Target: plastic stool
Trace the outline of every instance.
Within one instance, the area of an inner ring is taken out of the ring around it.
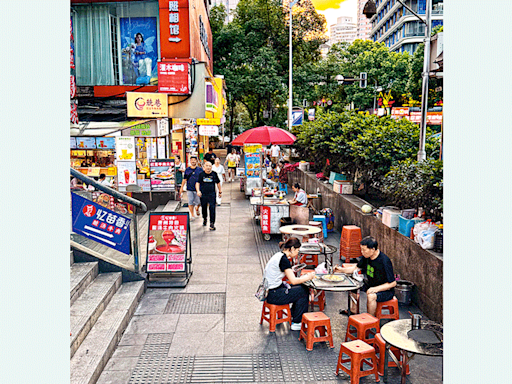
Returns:
[[[306,341],[306,350],[311,351],[313,350],[313,345],[315,342],[328,341],[330,346],[330,348],[334,348],[332,333],[331,328],[330,318],[326,316],[323,312],[312,312],[308,313],[304,313],[302,317],[301,328],[299,339],[299,341],[304,338]],[[319,337],[315,337],[315,330],[318,328],[320,335]]]
[[[374,336],[380,332],[380,321],[376,318],[367,313],[361,313],[363,314],[351,315],[348,320],[346,335],[345,341],[354,340],[362,340],[368,344],[373,345],[374,339],[368,336]],[[351,325],[355,330],[350,329]],[[371,330],[375,328],[375,331]]]
[[[265,319],[265,321],[269,322],[269,332],[275,332],[277,324],[288,322],[291,326],[292,321],[290,308],[289,304],[279,305],[269,304],[265,301],[263,304],[262,312],[260,322],[261,325]],[[285,310],[287,311],[285,315]]]
[[[288,191],[287,184],[283,183],[280,183],[279,181],[278,185],[279,191],[285,191],[286,194],[288,194]]]
[[[396,297],[394,296],[391,300],[383,302],[378,302],[377,304],[376,313],[376,317],[379,319],[389,319],[398,320],[399,318],[399,314],[398,301]],[[387,310],[390,314],[385,314],[384,315],[383,310]]]
[[[326,216],[322,215],[314,215],[313,217],[313,221],[317,221],[322,222],[323,232],[324,239],[326,239],[328,235],[327,234],[327,220]]]
[[[317,306],[318,306],[320,311],[323,311],[325,307],[326,303],[325,296],[325,291],[321,291],[321,292],[312,302],[310,299],[309,303],[312,307]],[[302,269],[301,272],[300,276],[312,272],[312,270],[306,269]],[[310,289],[311,293],[312,289]]]
[[[318,255],[314,254],[303,254],[300,258],[300,263],[305,263],[306,265],[310,265],[316,267],[317,267],[318,263]]]
[[[380,381],[377,369],[377,360],[374,348],[361,340],[353,340],[355,341],[346,342],[341,344],[336,371],[336,375],[338,375],[340,367],[345,372],[350,375],[351,380],[350,381],[351,384],[358,384],[362,377],[374,374],[376,383]],[[363,364],[365,363],[371,367],[369,370],[363,370]],[[350,362],[350,368],[347,368],[342,364]],[[343,354],[347,355],[348,359],[343,359]]]
[[[317,228],[320,229],[320,232],[314,235],[313,236],[319,239],[319,242],[323,243],[325,238],[324,235],[324,231],[322,228],[322,223],[318,221],[309,221],[309,226],[312,226]]]
[[[375,337],[374,347],[376,352],[379,356],[377,357],[378,367],[378,374],[382,376],[384,375],[385,350],[386,343],[379,332]],[[390,350],[394,355],[400,362],[402,351],[395,347],[390,347]],[[397,365],[392,359],[388,359],[388,367],[397,367]],[[406,375],[410,375],[409,364],[406,364]]]

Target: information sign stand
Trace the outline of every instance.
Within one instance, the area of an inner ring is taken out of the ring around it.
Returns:
[[[186,287],[192,274],[192,259],[190,229],[189,212],[154,212],[149,214],[148,235],[146,265],[145,270],[147,273],[148,283],[148,287]]]

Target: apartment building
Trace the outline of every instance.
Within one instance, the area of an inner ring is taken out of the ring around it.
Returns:
[[[357,32],[356,39],[366,40],[370,39],[371,28],[371,24],[369,19],[363,14],[363,9],[367,1],[368,0],[358,0],[358,4],[357,7],[358,11],[357,15]]]
[[[421,22],[397,0],[376,0],[377,14],[370,19],[371,29],[370,39],[374,41],[383,42],[391,51],[400,52],[406,51],[413,54],[420,43],[422,43],[425,36],[425,25]],[[432,10],[432,28],[439,25],[443,25],[443,0],[432,0],[433,5]],[[411,9],[421,16],[426,14],[426,4],[427,0],[404,0],[404,3],[408,5]]]
[[[342,16],[337,18],[337,23],[330,26],[330,36],[329,43],[331,46],[336,43],[343,42],[352,43],[357,37],[357,24],[354,22],[352,17],[346,16]]]

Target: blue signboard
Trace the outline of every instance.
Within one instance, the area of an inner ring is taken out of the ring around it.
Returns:
[[[126,254],[130,254],[130,230],[129,228],[131,219],[127,218],[96,203],[86,199],[72,192],[72,230],[76,233],[91,239],[102,244]]]
[[[96,148],[99,149],[115,149],[115,137],[97,137],[96,140]]]
[[[297,111],[292,111],[292,125],[295,126],[302,125],[303,115],[303,111],[301,110]]]

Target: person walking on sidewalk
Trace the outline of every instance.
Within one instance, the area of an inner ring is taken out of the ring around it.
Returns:
[[[207,226],[208,208],[209,204],[210,220],[210,230],[215,230],[216,206],[216,187],[217,185],[219,195],[221,198],[222,193],[220,180],[216,172],[212,171],[212,164],[209,162],[204,162],[204,171],[200,173],[195,186],[197,194],[200,198],[201,202],[203,221],[203,226]]]
[[[303,313],[308,312],[309,296],[309,288],[301,283],[311,280],[316,276],[314,272],[303,275],[296,278],[289,259],[297,259],[299,254],[299,250],[301,243],[296,237],[290,237],[282,246],[282,252],[278,252],[272,256],[265,267],[264,276],[267,280],[269,285],[268,295],[266,299],[267,303],[277,305],[292,304],[291,308],[292,322],[291,329],[295,331],[300,331]],[[281,281],[285,275],[292,285]]]
[[[227,155],[224,165],[226,165],[227,163],[228,169],[228,181],[230,182],[234,180],[237,163],[237,158],[236,151],[234,148],[231,153]]]
[[[194,211],[194,207],[197,216],[199,216],[199,207],[201,204],[199,196],[197,194],[195,186],[199,176],[203,169],[197,166],[197,157],[193,155],[190,159],[190,167],[186,168],[184,178],[187,182],[182,184],[180,191],[180,196],[182,195],[185,184],[187,189],[188,205],[191,217],[191,218],[195,218]]]
[[[335,266],[334,270],[347,274],[351,274],[359,268],[365,276],[364,285],[360,290],[367,293],[367,310],[370,315],[375,316],[376,314],[377,302],[382,302],[392,300],[396,283],[394,275],[392,263],[388,256],[379,250],[377,240],[369,235],[360,241],[361,252],[363,257],[357,264],[352,264],[346,267]],[[351,303],[359,303],[359,294],[350,293],[352,298]],[[341,314],[348,314],[348,311],[342,311]]]
[[[220,180],[220,184],[222,187],[224,180],[225,182],[225,171],[224,166],[220,163],[220,159],[216,157],[215,162],[215,163],[212,168],[213,171],[216,172]],[[221,205],[221,198],[218,193],[218,188],[217,190],[217,196],[216,201],[219,206]]]
[[[207,161],[213,164],[215,159],[217,158],[217,157],[213,151],[213,147],[210,146],[208,152],[204,155],[204,159],[205,163]]]

